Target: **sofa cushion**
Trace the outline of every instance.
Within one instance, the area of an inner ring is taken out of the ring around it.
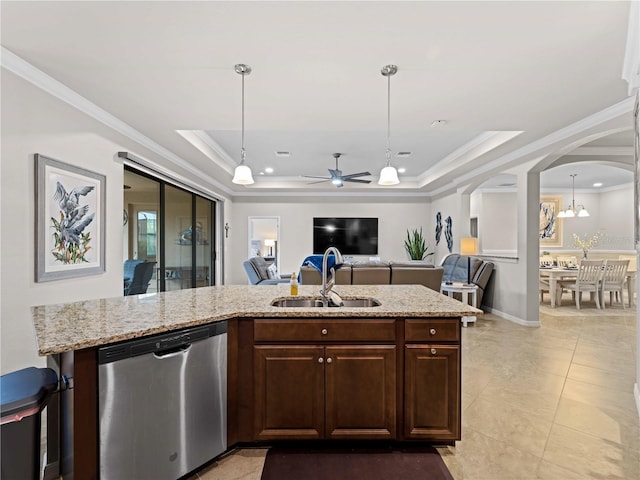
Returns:
[[[269,279],[268,270],[268,266],[266,262],[263,257],[256,256],[249,259],[259,276],[261,280]]]
[[[467,282],[469,278],[473,281],[479,268],[482,265],[483,261],[479,259],[471,257],[471,274],[468,278],[468,270],[469,266],[468,259],[470,257],[456,254],[450,254],[442,261],[442,266],[444,269],[444,281],[459,282]]]
[[[322,285],[322,279],[321,274],[314,266],[301,266],[300,271],[300,279],[302,284],[313,285]],[[351,284],[351,265],[345,264],[335,271],[336,277],[335,283],[338,285],[347,285]]]
[[[444,271],[444,267],[435,267],[432,265],[420,264],[422,265],[393,263],[390,265],[391,275],[391,284],[418,284],[423,285],[435,291],[439,291],[442,281]]]
[[[373,263],[353,264],[352,267],[352,284],[357,285],[379,285],[390,284],[390,268],[388,263],[383,263],[371,262]]]

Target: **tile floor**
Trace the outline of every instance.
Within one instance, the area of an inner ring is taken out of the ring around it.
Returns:
[[[635,376],[637,322],[634,308],[608,307],[603,312],[587,302],[579,312],[568,297],[560,308],[553,309],[541,304],[541,328],[526,328],[489,314],[463,330],[462,439],[456,446],[438,449],[456,480],[595,479],[623,479],[636,480],[640,478],[640,423],[632,392]],[[266,449],[243,449],[234,452],[195,476],[191,480],[260,480]]]

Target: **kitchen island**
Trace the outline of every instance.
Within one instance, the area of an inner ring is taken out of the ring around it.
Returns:
[[[39,353],[54,360],[61,374],[73,378],[72,400],[60,410],[72,409],[72,424],[62,428],[65,443],[71,445],[62,457],[77,478],[97,478],[98,466],[98,347],[184,328],[228,320],[228,370],[227,393],[228,415],[228,445],[267,443],[282,440],[377,440],[452,443],[460,438],[460,317],[483,312],[418,285],[337,286],[336,290],[344,298],[375,298],[381,305],[373,307],[272,307],[272,301],[290,296],[288,285],[275,286],[224,286],[33,307],[32,311]],[[300,298],[317,296],[317,286],[300,286]]]

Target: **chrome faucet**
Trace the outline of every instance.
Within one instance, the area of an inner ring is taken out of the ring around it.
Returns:
[[[333,253],[335,257],[335,266],[342,265],[343,263],[343,259],[342,255],[336,247],[330,246],[324,253],[322,263],[322,288],[320,293],[323,298],[323,306],[328,306],[329,302],[329,297],[331,290],[335,283],[335,267],[330,268],[331,277],[328,281],[327,276],[327,267],[328,257],[330,253]]]

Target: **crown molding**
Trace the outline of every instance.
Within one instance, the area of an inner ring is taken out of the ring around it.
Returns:
[[[6,70],[15,74],[56,98],[68,104],[99,122],[181,168],[200,178],[219,189],[228,195],[233,195],[232,191],[224,185],[172,152],[138,131],[134,128],[74,91],[65,85],[29,63],[1,45],[0,56],[0,65]],[[146,161],[154,164],[154,168],[161,170],[160,166],[148,160]]]

